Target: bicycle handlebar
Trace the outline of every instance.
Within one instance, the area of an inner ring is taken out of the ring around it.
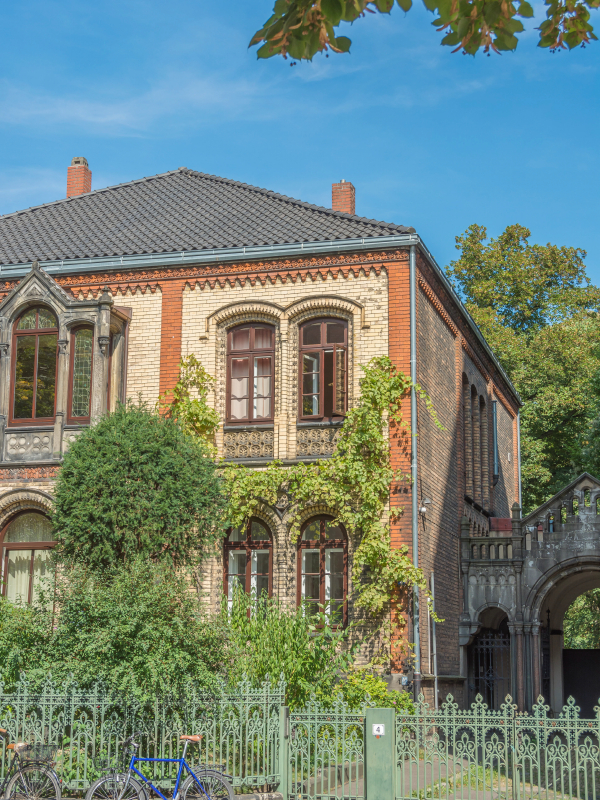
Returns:
[[[134,732],[133,734],[122,742],[123,745],[132,745],[135,747],[140,747],[138,746],[140,745],[133,741],[134,739],[139,737],[142,736],[142,732]]]

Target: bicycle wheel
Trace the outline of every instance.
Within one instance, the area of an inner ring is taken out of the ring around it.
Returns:
[[[137,780],[130,778],[126,791],[122,794],[126,779],[126,774],[112,774],[104,777],[97,780],[91,785],[86,794],[85,800],[146,800],[147,796],[145,791],[141,785]]]
[[[61,800],[61,790],[59,781],[53,769],[41,764],[29,764],[19,768],[10,780],[7,787],[5,797],[11,800]]]
[[[230,783],[218,772],[211,770],[206,770],[199,773],[197,776],[202,788],[199,787],[192,775],[187,778],[182,787],[182,800],[234,800],[234,790]]]

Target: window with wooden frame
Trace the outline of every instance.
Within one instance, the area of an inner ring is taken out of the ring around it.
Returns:
[[[2,594],[13,603],[34,603],[38,600],[41,581],[48,573],[50,551],[56,544],[53,538],[52,525],[49,519],[39,512],[22,512],[10,520],[2,532]]]
[[[71,337],[68,406],[68,422],[86,424],[90,422],[90,415],[92,380],[93,352],[93,329],[89,327],[80,327],[72,330]]]
[[[299,606],[303,602],[309,611],[317,615],[323,608],[332,625],[347,625],[347,537],[342,525],[332,523],[332,517],[320,516],[309,521],[303,526],[301,539],[298,548],[298,580],[297,601]]]
[[[58,322],[54,312],[44,307],[30,308],[20,315],[14,325],[12,347],[12,379],[11,422],[21,424],[46,424],[53,423],[55,418]]]
[[[227,381],[227,423],[269,423],[274,421],[274,326],[259,324],[248,324],[236,327],[228,332]]]
[[[272,554],[273,550],[271,533],[265,524],[257,518],[251,518],[244,530],[232,529],[226,539],[224,547],[224,584],[230,606],[235,592],[235,587],[239,587],[244,591],[259,598],[265,594],[270,597],[272,593]]]
[[[347,348],[348,326],[346,321],[338,319],[309,320],[300,327],[300,355],[299,359],[300,409],[300,420],[323,420],[343,417],[347,410]]]

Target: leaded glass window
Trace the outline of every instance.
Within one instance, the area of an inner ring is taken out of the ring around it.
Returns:
[[[93,330],[85,327],[73,332],[72,338],[71,375],[70,419],[88,419],[90,415],[90,409],[92,378]]]
[[[53,312],[43,307],[28,309],[16,322],[13,341],[14,351],[13,382],[13,420],[50,421],[54,419],[55,410],[58,322]]]

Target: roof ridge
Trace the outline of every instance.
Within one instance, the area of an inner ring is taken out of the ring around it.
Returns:
[[[15,211],[0,216],[2,220],[43,209],[77,201],[101,194],[115,191],[122,188],[152,181],[179,174],[191,174],[210,181],[236,187],[294,205],[343,219],[358,221],[366,224],[375,225],[397,230],[402,229],[406,231],[406,227],[398,224],[350,214],[314,204],[261,187],[224,177],[202,172],[185,167],[180,168],[151,176],[147,176],[94,190],[84,193]]]

